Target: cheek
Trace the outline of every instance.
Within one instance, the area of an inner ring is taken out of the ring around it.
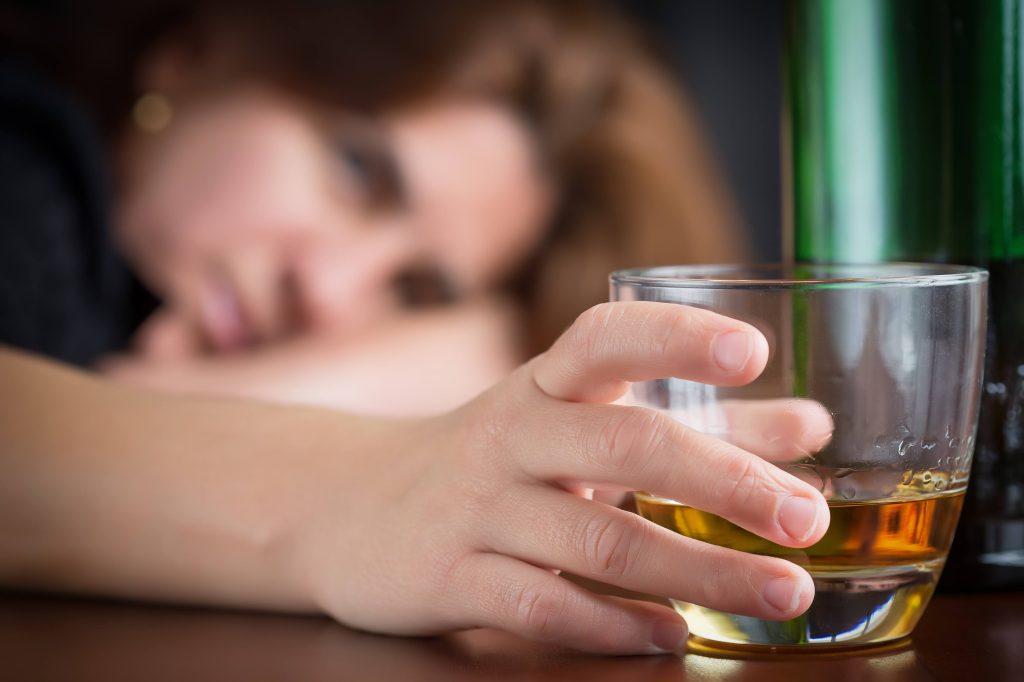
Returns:
[[[463,290],[489,287],[515,269],[542,238],[548,219],[550,198],[546,180],[538,176],[530,134],[508,109],[486,102],[447,102],[395,119],[396,147],[405,172],[409,195],[430,252]]]
[[[475,211],[454,211],[450,221],[440,221],[439,259],[462,287],[470,290],[484,288],[509,275],[524,261],[542,239],[547,227],[548,213],[546,195],[536,188],[520,192],[512,188],[487,202],[482,202]]]
[[[313,139],[296,125],[241,125],[234,131],[216,127],[200,128],[178,137],[176,149],[168,153],[150,183],[151,187],[134,212],[126,228],[137,234],[138,250],[148,251],[155,262],[150,270],[168,269],[191,270],[202,267],[204,262],[224,257],[237,246],[269,241],[282,246],[331,222],[332,199],[328,191],[325,166]]]
[[[328,207],[322,168],[312,150],[281,140],[270,139],[248,147],[241,147],[217,160],[196,174],[194,188],[185,205],[180,226],[183,230],[214,237],[218,235],[254,235],[300,230],[311,226],[321,220]]]

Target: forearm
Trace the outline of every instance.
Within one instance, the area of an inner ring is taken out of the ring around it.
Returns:
[[[287,408],[237,401],[178,398],[120,387],[38,360],[0,349],[0,580],[4,585],[287,609],[314,609],[294,540],[305,495],[295,469],[338,463],[361,448],[360,438],[375,429],[373,423],[317,410]]]
[[[796,460],[822,444],[822,419],[832,428],[827,410],[793,411],[792,401],[753,401],[741,422],[770,420],[777,437],[750,442],[751,452],[644,408],[606,405],[630,382],[670,376],[728,387],[750,382],[764,369],[769,353],[767,341],[754,327],[702,310],[663,303],[635,302],[600,305],[583,314],[555,345],[471,402],[444,416],[415,420],[366,420],[316,410],[152,395],[112,385],[15,354],[0,352],[0,575],[1,583],[152,598],[285,609],[321,609],[347,625],[395,634],[427,634],[479,626],[497,627],[544,640],[605,652],[662,652],[680,645],[687,631],[678,615],[666,607],[597,595],[550,572],[554,568],[638,592],[662,594],[717,610],[763,619],[789,620],[808,608],[814,584],[805,570],[782,558],[751,555],[688,540],[626,512],[583,498],[582,488],[639,489],[713,513],[776,544],[800,549],[819,541],[828,526],[828,505],[818,490],[769,462]]]
[[[231,354],[188,357],[168,361],[143,354],[107,360],[100,370],[117,382],[164,391],[255,398],[289,403],[324,406],[356,413],[413,416],[438,414],[453,410],[508,375],[520,362],[513,312],[492,301],[427,312],[409,313],[356,337],[302,337]]]

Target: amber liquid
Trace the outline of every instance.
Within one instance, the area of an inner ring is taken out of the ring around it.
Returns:
[[[806,568],[814,580],[817,595],[807,612],[793,620],[777,622],[724,613],[688,603],[673,601],[674,608],[687,620],[692,635],[723,645],[762,645],[778,647],[814,645],[827,647],[876,644],[909,635],[929,602],[950,547],[964,497],[962,489],[934,494],[862,501],[830,501],[831,521],[826,535],[810,548],[794,549],[771,543],[717,516],[671,501],[637,492],[638,513],[657,524],[697,540],[752,553],[785,558]]]

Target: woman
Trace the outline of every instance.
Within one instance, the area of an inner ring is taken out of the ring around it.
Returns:
[[[736,259],[740,241],[724,192],[692,119],[667,78],[620,23],[587,3],[407,3],[398,11],[372,3],[233,4],[221,2],[184,6],[144,45],[112,54],[111,60],[137,64],[130,88],[84,86],[86,99],[106,104],[99,110],[117,159],[115,233],[132,268],[164,304],[138,334],[134,353],[101,364],[114,377],[141,385],[315,402],[362,411],[397,413],[440,412],[471,397],[550,344],[580,311],[606,298],[605,275],[626,265]]]
[[[823,536],[828,509],[819,492],[747,451],[696,432],[646,409],[611,406],[628,381],[672,375],[725,386],[749,382],[765,367],[768,342],[754,327],[709,312],[651,302],[591,307],[550,348],[460,409],[429,418],[369,418],[307,407],[168,395],[125,386],[14,350],[0,350],[0,585],[14,587],[330,614],[348,625],[387,633],[422,634],[486,625],[601,652],[659,652],[679,646],[686,624],[665,606],[596,595],[542,567],[569,570],[586,577],[762,618],[789,619],[807,608],[814,588],[806,571],[788,562],[695,543],[581,494],[583,490],[640,488],[699,506],[785,546],[807,546]],[[173,101],[179,137],[124,140],[116,236],[137,273],[166,300],[171,353],[277,344],[294,335],[369,328],[395,313],[394,288],[417,300],[433,296],[414,274],[441,270],[443,287],[465,298],[483,296],[504,280],[532,312],[522,320],[539,344],[560,315],[541,313],[558,279],[568,300],[587,300],[593,267],[600,283],[616,249],[647,248],[652,206],[638,206],[632,233],[616,233],[629,202],[611,201],[634,182],[666,194],[687,190],[670,182],[658,144],[685,150],[683,132],[610,125],[597,137],[593,112],[625,113],[621,90],[600,88],[561,115],[544,117],[551,100],[533,99],[534,138],[571,141],[532,146],[534,162],[506,166],[529,189],[500,216],[507,226],[477,243],[481,252],[460,251],[474,231],[450,232],[362,223],[337,230],[375,258],[356,284],[337,285],[304,260],[333,252],[317,212],[291,235],[277,220],[254,230],[266,215],[294,218],[337,197],[338,214],[376,207],[377,191],[349,197],[362,180],[390,174],[375,156],[345,151],[350,173],[292,211],[275,195],[279,183],[294,182],[292,197],[320,187],[325,148],[292,111],[299,105],[275,88],[277,54],[262,73],[254,47],[319,19],[263,11],[264,24],[241,22],[216,29],[234,49],[222,52],[192,41],[177,43],[180,62],[155,60],[154,87],[182,87],[199,109]],[[13,66],[0,75],[0,185],[8,196],[0,204],[0,318],[6,343],[85,364],[118,346],[133,321],[133,292],[113,261],[86,134],[52,91]],[[351,30],[351,62],[357,63],[367,42],[388,34],[417,58],[416,78],[400,87],[408,107],[388,106],[391,85],[353,68],[345,121],[366,132],[343,139],[378,139],[377,124],[407,141],[424,128],[439,80],[479,93],[447,126],[480,130],[510,159],[523,152],[523,124],[474,89],[474,68],[452,70],[451,50],[413,49],[428,20],[456,25],[454,36],[482,36],[460,29],[475,16],[472,2],[450,16],[430,2],[407,35],[390,22],[387,31]],[[220,149],[187,141],[183,120],[210,126],[227,110],[240,138]],[[778,422],[792,428],[782,439],[797,453],[821,441],[821,413],[811,410]],[[546,70],[535,64],[554,94],[587,82],[588,69]],[[167,103],[150,98],[139,116],[154,125],[167,119]],[[662,92],[643,72],[631,71],[620,87]],[[451,197],[412,179],[403,196]],[[539,10],[533,10],[597,21],[581,7]],[[558,227],[546,233],[531,219],[547,209]],[[308,67],[337,68],[320,60],[322,43],[305,43],[313,53]],[[306,155],[266,162],[266,154],[283,148]],[[572,272],[553,257],[574,244]],[[275,283],[270,293],[252,293],[243,282]],[[547,25],[540,21],[518,35],[540,39]],[[594,193],[577,204],[561,200],[583,187]],[[193,272],[191,283],[174,279],[179,268]],[[379,10],[357,15],[371,28]],[[334,296],[359,291],[335,310]],[[249,266],[274,276],[249,279]],[[600,224],[582,237],[571,227]],[[515,93],[514,68],[504,85]]]

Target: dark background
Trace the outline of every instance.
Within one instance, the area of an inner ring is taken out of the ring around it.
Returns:
[[[614,5],[643,22],[655,36],[695,102],[737,200],[741,214],[750,232],[756,256],[761,261],[779,260],[781,244],[780,128],[782,0],[618,0]]]

